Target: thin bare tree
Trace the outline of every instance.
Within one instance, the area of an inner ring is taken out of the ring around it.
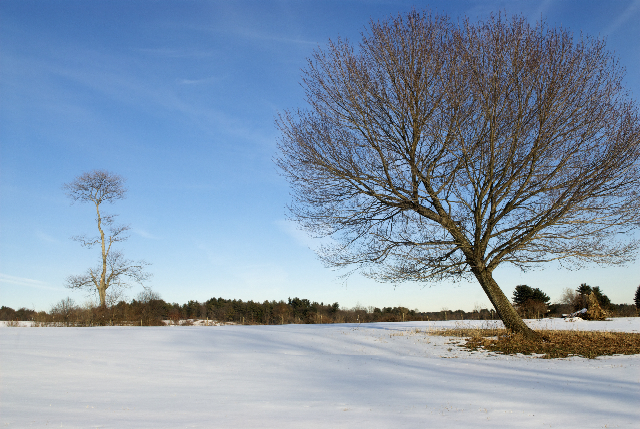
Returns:
[[[340,268],[350,266],[377,280],[389,282],[476,278],[507,328],[531,337],[538,337],[521,319],[492,276],[500,264],[511,264],[525,270],[550,261],[579,266],[586,263],[625,264],[635,258],[639,243],[631,233],[640,222],[640,125],[637,108],[622,84],[624,71],[602,40],[586,37],[576,38],[565,28],[548,28],[543,22],[532,26],[522,17],[491,16],[486,22],[472,23],[467,19],[453,25],[448,17],[415,12],[371,24],[358,45],[339,39],[316,51],[303,72],[302,84],[309,108],[281,114],[276,122],[281,132],[277,163],[294,190],[291,217],[313,236],[332,236],[334,244],[319,247],[318,254],[329,267]]]
[[[73,201],[87,202],[94,203],[96,210],[96,219],[99,236],[90,237],[84,235],[72,237],[74,240],[80,242],[82,246],[90,248],[97,244],[101,245],[101,261],[97,267],[88,269],[86,274],[69,276],[66,281],[66,287],[73,289],[82,289],[98,293],[101,307],[106,307],[108,296],[115,297],[119,296],[123,288],[129,287],[132,282],[138,283],[144,287],[144,283],[152,275],[145,271],[145,267],[150,264],[144,261],[135,262],[127,259],[118,251],[111,248],[114,243],[125,241],[129,237],[123,234],[131,228],[126,225],[114,225],[115,215],[106,215],[100,211],[102,203],[112,203],[125,197],[127,191],[124,185],[124,179],[120,176],[101,169],[83,174],[71,182],[62,186]],[[111,288],[109,296],[106,291]]]

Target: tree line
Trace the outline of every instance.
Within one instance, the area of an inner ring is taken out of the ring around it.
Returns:
[[[53,306],[49,312],[21,308],[17,310],[4,306],[0,307],[0,321],[33,321],[37,323],[77,326],[130,325],[155,326],[165,325],[167,321],[172,324],[188,324],[195,319],[224,323],[271,325],[282,324],[357,323],[416,321],[466,320],[491,320],[500,318],[493,310],[477,308],[470,312],[444,309],[434,312],[422,312],[404,307],[371,307],[356,306],[352,308],[340,307],[339,303],[320,303],[296,297],[286,300],[257,302],[252,300],[246,301],[236,299],[212,298],[203,302],[191,300],[183,304],[165,302],[156,292],[146,290],[129,302],[122,300],[111,306],[77,305],[73,299],[65,298]],[[549,305],[550,298],[542,290],[524,285],[516,286],[513,295],[514,306],[523,318],[558,317],[587,307],[587,298],[592,292],[604,310],[612,317],[625,317],[636,316],[640,301],[635,299],[637,305],[623,304],[613,304],[598,286],[591,287],[583,282],[575,291],[566,287],[559,301]]]
[[[403,307],[365,307],[341,308],[339,303],[326,304],[296,297],[286,300],[257,302],[252,300],[246,301],[238,299],[212,298],[203,302],[191,300],[183,304],[169,303],[158,297],[147,299],[139,297],[128,302],[123,300],[112,306],[78,306],[72,299],[67,298],[54,305],[49,312],[42,311],[38,312],[24,308],[16,310],[3,306],[0,310],[0,320],[30,321],[75,326],[133,325],[148,326],[159,326],[167,324],[191,324],[195,320],[207,320],[211,322],[260,325],[293,324],[347,323],[390,322],[424,320],[437,320],[470,318],[470,315],[461,310],[453,312],[447,310],[443,312],[425,313]],[[477,312],[476,318],[492,319],[492,313],[487,309]]]

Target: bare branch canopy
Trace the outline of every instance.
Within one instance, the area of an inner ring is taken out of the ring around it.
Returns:
[[[320,248],[319,255],[327,265],[338,268],[355,265],[365,274],[382,281],[435,281],[447,278],[476,277],[508,329],[532,335],[491,275],[503,263],[526,269],[554,259],[568,265],[628,263],[636,258],[639,243],[631,233],[640,223],[640,124],[637,106],[622,85],[624,70],[599,38],[575,38],[567,29],[528,24],[523,17],[491,16],[486,22],[453,24],[447,17],[415,12],[371,24],[358,45],[339,39],[316,51],[302,75],[308,109],[282,113],[277,122],[281,135],[277,164],[294,189],[292,216],[304,229],[317,236],[332,236],[337,244]]]
[[[95,170],[91,172],[84,173],[71,182],[62,186],[66,192],[68,197],[74,201],[87,202],[92,202],[97,205],[103,202],[108,202],[112,203],[118,200],[125,198],[127,190],[124,186],[125,180],[119,175],[102,170]]]

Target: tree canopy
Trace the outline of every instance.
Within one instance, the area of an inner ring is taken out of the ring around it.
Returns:
[[[447,16],[415,12],[371,24],[358,45],[339,38],[314,53],[302,75],[308,108],[283,113],[277,122],[281,132],[279,166],[293,188],[292,218],[314,236],[332,236],[332,244],[321,247],[318,254],[328,266],[338,268],[353,266],[377,280],[392,282],[476,278],[508,328],[533,336],[493,278],[496,267],[507,263],[525,269],[550,261],[579,265],[587,263],[623,264],[635,258],[639,242],[627,233],[640,225],[639,196],[640,124],[637,107],[622,85],[624,71],[601,39],[585,37],[575,39],[568,29],[529,24],[523,17],[491,16],[486,22],[453,24]]]

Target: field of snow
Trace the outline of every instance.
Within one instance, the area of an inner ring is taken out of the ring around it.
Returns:
[[[460,322],[410,322],[398,323],[318,325],[60,328],[28,328],[0,327],[0,427],[127,428],[484,428],[594,428],[637,427],[640,415],[640,356],[612,356],[591,360],[580,358],[550,360],[465,351],[451,343],[456,339],[427,335],[424,330],[460,326]],[[624,318],[603,322],[548,320],[528,322],[535,328],[640,332],[640,318]],[[483,324],[465,321],[463,326]]]

